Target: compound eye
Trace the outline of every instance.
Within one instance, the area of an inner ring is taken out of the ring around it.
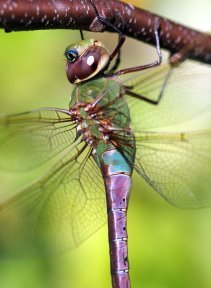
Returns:
[[[73,63],[74,62],[78,59],[78,54],[77,50],[71,49],[73,50],[69,50],[65,51],[65,56],[69,62]]]

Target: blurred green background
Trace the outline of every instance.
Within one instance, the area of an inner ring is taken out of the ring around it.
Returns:
[[[176,209],[160,197],[141,179],[135,174],[129,209],[128,223],[129,239],[129,253],[132,287],[157,288],[206,288],[211,287],[211,231],[210,227],[211,211],[207,209],[193,211]],[[79,40],[81,35],[76,31],[42,31],[10,33],[6,34],[0,30],[0,113],[14,113],[45,106],[67,108],[72,87],[66,79],[63,53],[66,46],[72,42]],[[40,258],[0,258],[0,288],[46,288],[50,287],[61,288],[106,288],[111,287],[109,272],[109,259],[107,235],[107,227],[105,226],[74,251],[52,256]],[[200,2],[195,0],[183,1],[152,0],[150,1],[129,1],[133,4],[198,29],[211,32],[211,5],[209,0]],[[1,190],[6,195],[10,195],[29,180],[28,178],[2,171],[0,175]],[[129,51],[139,51],[144,55],[149,54],[148,46],[133,40],[127,42],[127,47],[123,53],[124,66],[131,66],[131,62],[138,60],[131,57],[138,54]],[[109,47],[110,38],[106,33],[100,36]],[[91,33],[86,33],[86,37],[90,37]]]

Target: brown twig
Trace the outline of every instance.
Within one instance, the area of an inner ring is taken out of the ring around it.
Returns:
[[[102,26],[96,20],[96,16],[93,8],[89,0],[75,0],[0,0],[0,28],[4,28],[6,32],[31,30],[50,29],[77,29],[93,31],[102,30]],[[96,0],[96,4],[98,11],[112,23],[116,26],[126,35],[151,44],[155,45],[154,28],[154,24],[156,15],[128,4],[115,0]],[[160,29],[159,33],[160,37],[161,47],[167,49],[171,54],[178,53],[185,50],[191,52],[186,56],[195,60],[211,64],[211,37],[207,34],[191,29],[176,23],[165,18],[159,17],[160,21]],[[108,26],[103,29],[109,31]]]

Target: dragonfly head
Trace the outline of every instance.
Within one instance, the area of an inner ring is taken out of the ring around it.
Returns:
[[[101,42],[93,39],[87,39],[81,41],[76,44],[71,45],[66,48],[65,52],[65,56],[67,61],[66,68],[66,72],[68,80],[73,84],[79,83],[83,81],[87,80],[93,77],[99,73],[99,72],[104,70],[109,64],[110,59],[109,52]]]

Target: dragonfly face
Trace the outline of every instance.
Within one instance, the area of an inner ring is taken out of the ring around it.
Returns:
[[[65,56],[67,60],[66,71],[67,77],[70,83],[76,84],[89,79],[93,77],[103,70],[109,65],[110,59],[109,52],[101,42],[93,39],[87,39],[75,44],[68,46],[65,51]]]

